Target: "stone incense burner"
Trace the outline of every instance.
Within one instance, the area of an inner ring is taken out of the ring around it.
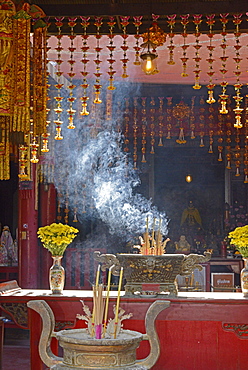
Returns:
[[[159,294],[162,293],[166,293],[172,295],[178,295],[178,290],[176,280],[177,275],[187,276],[191,274],[195,268],[202,270],[201,263],[209,261],[211,257],[211,253],[205,251],[204,255],[192,254],[187,255],[181,254],[146,255],[136,254],[117,254],[116,256],[112,254],[102,254],[97,251],[94,254],[94,259],[100,263],[102,271],[104,271],[112,266],[113,266],[111,270],[114,275],[118,275],[121,267],[123,267],[124,277],[126,280],[125,291],[125,295],[131,295],[135,294],[146,295],[147,291]]]
[[[28,307],[39,313],[43,322],[43,328],[39,343],[39,353],[42,360],[51,370],[73,370],[71,369],[96,370],[104,369],[113,370],[119,369],[126,370],[143,370],[150,369],[156,362],[160,354],[160,345],[155,326],[155,319],[160,312],[169,307],[170,302],[165,300],[157,300],[150,306],[146,314],[145,322],[146,328],[146,334],[142,334],[136,331],[128,330],[121,330],[116,339],[112,338],[107,339],[95,339],[90,336],[86,329],[71,329],[54,332],[55,321],[53,313],[49,305],[44,300],[33,300],[28,302]],[[150,354],[143,360],[136,360],[136,350],[142,340],[149,340],[150,346]],[[63,358],[57,357],[51,352],[50,343],[52,337],[56,337],[60,345],[63,349]]]

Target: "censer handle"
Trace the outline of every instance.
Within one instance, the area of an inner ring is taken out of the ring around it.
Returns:
[[[161,300],[157,300],[150,306],[146,314],[145,323],[146,329],[146,333],[143,338],[149,340],[150,344],[150,354],[144,360],[140,360],[136,363],[142,366],[143,366],[147,369],[151,369],[157,361],[159,357],[160,353],[160,342],[157,333],[155,325],[155,321],[159,313],[170,306],[170,301]]]
[[[49,368],[56,364],[61,363],[63,359],[54,355],[51,350],[50,345],[51,341],[51,337],[54,336],[54,332],[55,322],[54,315],[49,305],[43,300],[32,300],[27,303],[27,306],[37,312],[41,317],[43,326],[39,342],[39,354],[42,360]]]

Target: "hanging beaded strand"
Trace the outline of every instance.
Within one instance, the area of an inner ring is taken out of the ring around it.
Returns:
[[[42,145],[41,152],[45,153],[48,152],[49,152],[48,143],[48,139],[49,141],[50,133],[46,131],[50,124],[50,120],[48,120],[48,115],[50,111],[50,110],[47,105],[47,103],[50,99],[49,95],[49,90],[50,86],[49,81],[49,77],[48,64],[49,60],[48,59],[48,55],[50,48],[48,45],[48,42],[49,38],[46,32],[46,41],[44,45],[44,51],[46,58],[45,56],[44,64],[44,68],[46,71],[46,88],[47,92],[46,103],[46,126],[45,130],[42,134]],[[50,25],[47,21],[47,29]]]
[[[129,119],[130,121],[129,112],[129,102],[128,98],[125,98],[125,102],[124,119],[124,123],[125,127],[124,132],[124,152],[127,153],[129,152]]]
[[[109,78],[109,86],[106,88],[109,90],[114,90],[116,89],[113,84],[114,79],[114,75],[116,72],[113,67],[113,65],[116,61],[113,57],[113,53],[116,47],[114,45],[114,35],[113,33],[114,27],[116,23],[114,17],[109,17],[109,22],[107,22],[107,23],[109,27],[109,36],[108,34],[109,40],[109,45],[107,45],[107,47],[109,50],[109,57],[107,60],[109,64],[109,68],[108,72]]]
[[[142,97],[141,100],[142,98],[142,146],[141,150],[142,154],[142,158],[141,162],[144,163],[146,163],[146,156],[145,158],[146,150],[146,128],[147,124],[146,109],[146,97]]]
[[[64,138],[61,134],[61,125],[64,123],[61,119],[61,115],[63,111],[62,107],[61,106],[61,102],[63,101],[63,97],[61,95],[61,90],[63,86],[61,82],[62,71],[61,70],[61,65],[63,62],[61,58],[61,53],[63,49],[61,44],[61,40],[63,36],[61,32],[61,28],[63,25],[63,21],[64,17],[56,17],[55,20],[56,18],[55,26],[56,24],[58,30],[58,34],[56,35],[57,41],[57,46],[55,49],[57,52],[57,57],[56,61],[57,65],[57,71],[55,72],[57,77],[57,83],[55,86],[57,90],[57,97],[56,95],[54,99],[55,99],[57,104],[56,108],[54,108],[55,113],[57,114],[57,118],[54,122],[56,126],[56,133],[55,140],[61,140]]]
[[[87,65],[89,61],[87,58],[87,54],[89,47],[87,44],[87,42],[89,35],[87,35],[87,27],[89,26],[90,22],[89,23],[90,17],[82,17],[81,15],[81,24],[83,28],[83,36],[82,34],[83,45],[81,49],[83,53],[83,57],[81,61],[83,65],[83,71],[81,71],[81,73],[83,77],[83,84],[82,82],[81,86],[83,89],[83,96],[80,98],[82,102],[82,109],[80,112],[80,116],[85,116],[89,115],[89,111],[87,111],[87,102],[89,98],[87,94],[87,89],[89,86],[88,82],[87,84],[87,80],[88,72],[86,71]]]
[[[159,141],[158,146],[163,146],[163,122],[164,118],[163,113],[163,101],[164,97],[158,97],[159,101],[159,111],[158,109],[159,115],[158,119],[159,133]]]
[[[187,56],[187,50],[189,46],[190,45],[186,44],[187,36],[187,26],[189,22],[189,14],[185,14],[187,15],[181,15],[181,23],[183,26],[183,31],[182,35],[183,39],[183,44],[181,47],[183,51],[183,56],[179,59],[181,59],[182,63],[183,70],[181,74],[182,77],[186,77],[188,76],[187,69],[187,62],[189,58]]]
[[[205,123],[204,125],[206,118],[205,116],[206,110],[204,106],[205,102],[203,97],[201,97],[200,100],[200,111],[199,120],[200,138],[200,142],[199,146],[202,147],[206,146],[205,145],[204,143],[205,127]]]
[[[133,23],[136,29],[136,33],[134,36],[136,40],[136,43],[134,47],[135,53],[135,61],[132,63],[135,65],[141,65],[140,58],[140,52],[141,48],[139,45],[139,40],[141,36],[140,33],[140,27],[142,24],[142,20],[143,16],[134,16],[133,19],[134,20]]]
[[[236,43],[234,46],[235,50],[235,57],[232,59],[234,60],[236,64],[236,68],[234,72],[234,73],[236,77],[236,82],[234,85],[234,87],[237,95],[232,98],[235,100],[236,106],[234,110],[233,110],[235,114],[235,120],[234,127],[238,129],[242,128],[243,126],[241,120],[241,115],[243,111],[243,109],[240,105],[243,99],[244,98],[240,95],[242,86],[243,86],[241,82],[240,81],[241,70],[240,69],[240,61],[241,63],[242,59],[240,56],[240,50],[242,46],[239,39],[241,34],[240,32],[240,28],[239,27],[242,21],[241,19],[242,15],[243,14],[234,14],[234,18],[233,22],[236,27],[236,29],[234,33],[235,37]]]
[[[176,14],[172,14],[174,15],[167,15],[168,20],[167,22],[169,26],[170,30],[170,31],[168,35],[170,40],[170,44],[166,47],[169,49],[169,59],[166,64],[173,65],[175,64],[174,57],[174,49],[175,47],[173,43],[174,34],[174,30],[176,19]]]
[[[94,103],[97,104],[101,104],[102,102],[101,98],[100,100],[100,95],[102,86],[100,83],[100,79],[102,74],[100,71],[100,65],[102,62],[100,59],[100,53],[102,49],[100,46],[100,41],[101,37],[102,37],[100,33],[100,29],[103,23],[102,20],[104,18],[100,17],[95,17],[95,20],[94,25],[96,26],[97,30],[95,37],[97,41],[97,44],[95,49],[96,53],[96,57],[94,61],[96,66],[96,70],[94,74],[96,78],[94,86],[95,90],[95,96]]]
[[[221,106],[219,112],[222,114],[227,114],[228,112],[227,108],[226,108],[228,96],[226,93],[226,90],[228,83],[225,78],[227,72],[226,63],[229,57],[226,54],[227,43],[226,38],[226,34],[227,34],[226,30],[226,26],[228,22],[227,18],[229,14],[227,13],[223,13],[225,14],[220,14],[220,20],[222,24],[222,33],[221,31],[222,39],[222,44],[221,42],[220,46],[222,49],[222,56],[220,57],[221,61],[221,67],[220,71],[222,75],[222,81],[220,84],[222,88],[222,93],[219,95],[220,99]]]
[[[194,15],[193,18],[194,18],[193,22],[195,25],[195,34],[194,32],[195,38],[195,46],[194,44],[195,52],[195,57],[193,58],[195,62],[195,68],[194,72],[195,76],[195,83],[193,87],[195,89],[200,89],[201,87],[201,85],[199,83],[199,76],[201,71],[200,68],[200,64],[201,58],[199,52],[201,46],[199,43],[199,38],[201,34],[199,27],[202,21],[202,15]]]
[[[209,104],[212,104],[216,102],[216,101],[213,96],[214,89],[215,85],[213,82],[213,77],[215,73],[214,69],[213,68],[213,63],[216,59],[213,59],[213,52],[215,47],[212,45],[212,41],[214,36],[213,30],[213,26],[215,23],[215,19],[214,21],[215,14],[211,14],[206,16],[207,20],[206,23],[207,23],[209,27],[209,31],[207,35],[209,39],[209,45],[207,45],[207,48],[209,52],[209,55],[207,61],[209,64],[209,69],[207,73],[209,77],[209,82],[207,86],[208,90],[208,99],[205,101]]]
[[[240,25],[242,21],[242,14],[234,14],[233,17],[234,17],[233,22],[236,27],[234,34],[236,42],[234,46],[235,50],[235,56],[233,59],[236,64],[236,68],[234,72],[236,78],[236,82],[234,86],[236,94],[233,98],[235,101],[236,105],[233,110],[235,114],[235,121],[234,126],[236,129],[236,133],[235,140],[236,144],[234,150],[234,156],[236,171],[235,176],[240,176],[241,155],[240,138],[240,130],[243,126],[241,119],[241,115],[244,109],[240,107],[243,99],[241,95],[242,84],[240,81],[241,70],[240,69],[240,62],[243,60],[240,56],[240,50],[242,46],[239,39],[241,34],[240,31]]]
[[[191,99],[191,103],[190,116],[190,131],[191,129],[190,137],[192,140],[195,139],[195,134],[194,129],[195,131],[195,126],[194,122],[195,120],[194,109],[195,101],[195,97],[194,95]]]
[[[70,79],[70,83],[68,87],[69,91],[69,98],[67,99],[69,103],[69,109],[67,110],[69,123],[67,127],[69,129],[73,129],[75,128],[73,115],[74,116],[77,110],[73,109],[73,104],[76,99],[74,96],[73,92],[77,86],[73,84],[73,78],[75,77],[74,66],[75,62],[74,57],[74,52],[76,49],[74,46],[74,40],[76,36],[74,32],[74,27],[75,27],[77,23],[76,24],[77,17],[71,18],[69,16],[68,20],[69,20],[68,24],[70,28],[70,36],[69,34],[70,42],[70,46],[68,49],[70,53],[70,58],[68,62],[70,66],[70,71],[68,74]]]
[[[173,110],[172,103],[172,97],[166,97],[167,101],[166,116],[167,116],[166,121],[167,119],[167,134],[166,139],[170,140],[171,138],[172,119],[172,108]]]
[[[127,27],[129,23],[129,16],[120,16],[122,29],[123,30],[123,34],[121,35],[123,39],[123,45],[122,43],[121,48],[123,51],[123,57],[121,60],[121,61],[123,65],[123,72],[121,77],[124,78],[125,78],[129,77],[127,73],[127,64],[129,60],[127,57],[127,52],[128,48],[127,41],[128,36],[127,31]]]
[[[155,102],[154,97],[151,97],[150,106],[151,104],[150,113],[150,131],[151,145],[150,154],[154,154],[155,152],[154,148],[155,144]]]
[[[134,170],[137,170],[138,152],[138,98],[134,96],[133,101],[134,110],[133,117],[133,161],[134,165],[133,166]]]

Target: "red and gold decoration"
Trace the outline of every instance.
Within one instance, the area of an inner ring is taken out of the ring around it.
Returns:
[[[176,21],[176,14],[172,14],[174,15],[169,15],[167,16],[168,20],[167,22],[169,26],[170,31],[168,35],[169,37],[170,42],[168,46],[167,46],[169,50],[169,59],[167,63],[167,64],[172,65],[176,64],[175,63],[174,58],[174,49],[175,47],[173,43],[174,33],[174,29]]]
[[[183,51],[183,56],[180,58],[182,62],[183,70],[181,74],[182,77],[186,77],[188,76],[187,69],[187,62],[189,58],[187,56],[187,50],[189,46],[186,42],[187,36],[188,36],[187,31],[187,26],[189,22],[189,14],[185,14],[187,15],[181,15],[181,23],[183,26],[183,30],[182,34],[183,38],[183,44],[181,47]]]
[[[240,56],[240,50],[242,46],[240,45],[240,41],[239,39],[241,35],[239,27],[241,22],[242,22],[241,18],[242,14],[236,14],[235,13],[233,22],[236,27],[235,34],[234,32],[236,42],[234,46],[235,50],[235,57],[233,58],[236,64],[236,68],[234,72],[234,73],[236,77],[236,82],[234,85],[234,87],[237,95],[232,98],[235,100],[236,106],[234,110],[235,114],[235,120],[234,127],[238,129],[242,128],[243,126],[241,120],[241,115],[243,111],[243,108],[241,108],[241,103],[243,99],[244,98],[240,95],[241,93],[242,83],[240,83],[240,79],[241,71],[240,64],[242,60]]]
[[[101,98],[100,100],[100,95],[102,86],[100,83],[100,79],[102,74],[100,71],[100,66],[102,62],[100,59],[100,53],[102,49],[100,46],[100,40],[102,36],[100,33],[100,29],[102,25],[102,17],[95,17],[95,20],[94,25],[96,26],[97,30],[95,37],[96,39],[97,44],[95,48],[96,53],[96,57],[94,60],[94,64],[95,62],[96,69],[94,74],[96,78],[94,86],[95,90],[95,96],[94,103],[97,104],[101,104],[102,102]]]
[[[70,79],[70,83],[68,87],[69,91],[70,91],[68,100],[69,104],[69,108],[67,111],[68,115],[69,123],[67,127],[69,129],[73,129],[75,128],[74,121],[74,116],[77,110],[73,109],[73,104],[76,99],[75,98],[73,92],[77,86],[73,84],[73,78],[75,77],[74,66],[75,62],[74,57],[74,52],[76,49],[74,46],[74,40],[76,36],[74,32],[74,27],[76,26],[76,22],[77,18],[75,17],[70,17],[69,20],[68,25],[70,28],[70,36],[69,34],[70,42],[69,50],[70,54],[70,58],[68,62],[70,66],[70,71],[68,74]]]
[[[141,64],[139,56],[140,56],[140,52],[141,48],[139,44],[139,39],[141,38],[140,31],[140,27],[142,24],[142,20],[143,16],[134,16],[133,19],[134,20],[133,23],[136,29],[136,33],[134,37],[135,37],[136,41],[136,43],[134,47],[135,53],[135,61],[132,63],[135,65],[139,65]]]
[[[193,87],[193,88],[197,90],[201,88],[201,85],[199,84],[200,72],[201,72],[200,68],[200,64],[201,58],[199,52],[201,46],[199,42],[199,38],[201,34],[199,27],[202,21],[202,15],[200,14],[192,16],[194,17],[193,22],[195,25],[195,43],[194,47],[195,49],[195,57],[193,58],[195,62],[195,68],[194,72],[195,76],[195,83]]]
[[[162,97],[158,97],[159,101],[159,115],[158,119],[159,131],[158,133],[159,137],[159,141],[158,146],[163,146],[163,122],[164,118],[162,112],[163,114],[163,108],[164,98]]]
[[[89,24],[90,17],[81,17],[81,24],[83,28],[83,36],[82,34],[83,45],[81,49],[83,53],[83,57],[81,61],[83,64],[83,71],[81,71],[81,73],[83,77],[83,82],[81,86],[83,89],[83,97],[81,97],[82,105],[82,109],[80,113],[82,116],[86,116],[90,114],[87,110],[87,102],[89,98],[87,94],[87,89],[89,86],[88,82],[87,84],[87,80],[88,72],[86,71],[87,65],[89,61],[87,58],[87,53],[89,49],[89,47],[87,44],[87,42],[89,35],[87,35],[87,27],[88,27],[90,23]]]
[[[126,78],[128,77],[127,70],[127,64],[129,60],[128,61],[127,54],[128,47],[127,42],[128,35],[127,32],[127,27],[129,23],[129,16],[120,16],[121,22],[120,21],[122,28],[123,32],[122,36],[123,40],[123,45],[122,43],[121,48],[123,51],[123,57],[121,60],[123,67],[122,67],[123,69],[122,78]]]
[[[115,88],[113,84],[114,79],[114,75],[116,72],[114,69],[113,64],[116,62],[114,58],[113,57],[113,53],[115,49],[115,46],[113,41],[114,37],[113,30],[116,23],[114,19],[114,17],[110,17],[109,20],[108,24],[109,28],[109,36],[108,34],[109,40],[109,44],[107,47],[109,50],[109,60],[108,58],[109,68],[108,72],[109,78],[109,83],[108,90],[115,90]]]
[[[129,128],[129,119],[130,121],[129,112],[129,101],[126,97],[125,102],[124,119],[124,152],[128,153],[129,151],[129,139],[130,135]]]
[[[151,143],[150,154],[154,154],[155,152],[154,148],[155,144],[155,111],[154,107],[155,105],[155,101],[153,97],[151,97],[150,106],[151,106],[150,111],[150,135]]]
[[[133,166],[135,170],[137,170],[138,152],[138,113],[138,100],[136,96],[133,100],[134,109],[133,114],[133,161],[134,165]]]
[[[207,23],[209,27],[208,38],[209,36],[209,44],[207,47],[209,52],[209,56],[207,60],[207,61],[209,65],[209,69],[207,73],[209,77],[209,82],[207,86],[208,90],[208,94],[209,96],[207,100],[207,104],[212,104],[216,102],[216,101],[213,96],[214,89],[215,85],[213,82],[213,77],[215,73],[213,66],[214,59],[213,58],[213,52],[215,47],[212,44],[212,40],[214,36],[213,30],[213,26],[215,22],[214,18],[216,14],[210,14],[212,15],[207,15]]]
[[[61,57],[61,53],[63,49],[61,42],[61,40],[63,36],[61,30],[62,25],[63,27],[63,21],[64,17],[56,17],[56,21],[55,23],[57,27],[58,31],[57,36],[56,34],[57,42],[57,47],[55,48],[57,52],[57,57],[56,62],[58,67],[57,68],[56,74],[57,78],[57,83],[55,86],[57,90],[57,95],[55,98],[57,106],[53,109],[57,115],[56,120],[54,120],[54,122],[56,126],[56,133],[55,140],[61,140],[64,138],[61,134],[61,124],[62,126],[63,122],[61,119],[61,115],[63,111],[61,104],[62,100],[63,102],[63,98],[61,95],[61,90],[63,86],[61,82],[61,75],[62,77],[63,73],[61,70],[61,65],[63,61]]]
[[[9,142],[9,133],[12,129],[11,124],[11,120],[13,113],[13,105],[12,94],[14,83],[14,70],[12,62],[13,58],[13,48],[14,50],[13,41],[14,37],[13,30],[13,16],[15,13],[15,4],[11,1],[0,1],[0,22],[1,26],[0,39],[0,126],[2,134],[1,133],[0,150],[0,180],[10,179],[10,172],[9,163],[10,159]]]
[[[146,131],[147,120],[146,113],[146,97],[142,97],[141,100],[142,100],[141,105],[142,103],[142,119],[141,117],[142,123],[142,146],[141,150],[142,154],[142,158],[141,162],[144,163],[146,163],[146,142],[147,144],[146,135],[147,134]]]
[[[219,111],[222,114],[227,114],[228,112],[227,108],[226,108],[228,96],[226,93],[226,90],[228,83],[225,78],[227,72],[226,63],[228,59],[228,57],[226,54],[227,42],[226,37],[227,33],[226,30],[226,26],[228,22],[227,18],[229,14],[227,13],[223,13],[225,14],[220,14],[220,20],[222,24],[222,33],[221,31],[222,39],[222,44],[221,42],[220,46],[222,49],[222,56],[220,57],[221,61],[221,67],[220,71],[223,77],[223,81],[221,83],[222,90],[222,94],[219,95],[220,99],[221,107]]]
[[[0,0],[0,22],[1,26],[0,39],[0,124],[1,130],[0,153],[0,179],[8,179],[10,175],[9,170],[10,153],[17,153],[16,145],[11,138],[13,132],[21,136],[21,144],[19,152],[20,168],[20,180],[28,177],[28,162],[38,163],[40,152],[48,152],[49,124],[47,101],[48,96],[47,85],[47,51],[52,44],[49,54],[55,82],[51,92],[56,88],[55,99],[56,105],[49,108],[55,111],[56,139],[61,140],[64,108],[68,114],[69,128],[75,128],[76,117],[89,115],[87,103],[90,97],[89,85],[90,79],[89,73],[93,74],[93,100],[92,111],[93,119],[96,123],[89,133],[93,136],[101,129],[99,114],[105,114],[109,122],[112,117],[112,109],[115,102],[114,95],[105,94],[104,105],[96,108],[97,104],[102,102],[103,66],[106,60],[101,60],[106,55],[107,66],[106,75],[109,81],[108,90],[114,90],[119,77],[128,78],[127,66],[131,55],[135,65],[140,63],[141,39],[151,47],[151,53],[155,53],[155,59],[160,60],[158,47],[166,43],[166,33],[158,25],[159,16],[152,14],[152,25],[146,29],[148,21],[142,15],[136,16],[129,22],[130,16],[113,16],[93,17],[94,21],[90,25],[90,17],[81,17],[81,45],[77,42],[80,38],[77,34],[77,17],[54,17],[50,20],[57,29],[57,34],[51,37],[51,45],[47,40],[47,25],[42,19],[46,16],[37,8],[25,4],[17,13],[14,3],[9,0]],[[235,163],[237,177],[243,170],[247,179],[247,123],[243,106],[245,83],[243,73],[243,48],[246,31],[243,25],[244,14],[230,14],[225,13],[218,15],[211,14],[177,15],[173,14],[165,17],[169,28],[167,44],[164,48],[169,50],[169,63],[173,67],[178,56],[182,66],[180,74],[187,79],[193,61],[194,89],[200,89],[202,85],[207,85],[208,97],[202,95],[203,103],[199,103],[199,95],[192,97],[181,97],[180,103],[167,96],[138,97],[128,97],[128,114],[124,114],[124,124],[118,116],[118,130],[124,129],[125,141],[123,150],[128,151],[131,137],[133,141],[133,153],[134,167],[137,168],[139,149],[142,156],[142,162],[146,162],[146,144],[150,144],[149,152],[154,153],[156,139],[159,147],[165,145],[163,137],[171,140],[167,145],[185,144],[191,142],[190,138],[199,140],[200,146],[209,145],[209,153],[214,153],[216,141],[219,161],[225,151],[228,169]],[[74,80],[79,65],[83,79],[81,96],[76,100],[76,84]],[[213,93],[217,83],[221,86],[218,102],[220,105],[218,114]],[[69,94],[66,107],[63,105],[65,83],[68,82]],[[190,63],[189,45],[192,44],[190,32],[196,38],[192,46],[194,53]],[[65,78],[64,66],[69,64],[69,82]],[[207,71],[203,77],[202,63],[207,63]],[[203,61],[203,48],[208,50],[208,57]],[[115,38],[115,25],[122,33]],[[231,47],[235,54],[227,56],[227,51]],[[234,32],[228,25],[228,21],[235,26]],[[218,46],[221,51],[217,67]],[[178,25],[181,30],[181,36],[177,37]],[[206,24],[200,32],[200,26],[204,20]],[[232,84],[236,94],[230,93]],[[69,37],[69,46],[63,42]],[[234,33],[234,46],[232,37],[226,37]],[[156,67],[151,74],[159,72]],[[131,38],[129,28],[134,34]],[[215,30],[220,24],[221,30]],[[119,45],[121,57],[117,51]],[[41,139],[44,145],[40,149]],[[80,109],[78,102],[81,98]],[[118,46],[118,37],[121,41]],[[211,105],[207,106],[206,101]]]

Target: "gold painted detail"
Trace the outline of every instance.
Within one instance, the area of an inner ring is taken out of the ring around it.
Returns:
[[[229,331],[235,332],[233,333],[240,338],[244,339],[248,339],[248,324],[244,324],[230,323],[222,323],[224,324],[222,326],[224,330]]]
[[[209,261],[211,258],[211,253],[209,252],[204,252],[204,257],[203,255],[193,254],[186,255],[181,268],[180,275],[188,275],[192,273],[194,269],[202,270],[202,266],[199,264]]]
[[[70,328],[74,327],[74,322],[72,321],[56,321],[55,324],[55,331],[59,331],[70,327]]]
[[[1,302],[1,306],[5,312],[7,312],[13,319],[17,325],[25,329],[29,328],[28,327],[28,312],[26,303],[7,303],[3,302],[2,304]]]
[[[176,275],[189,275],[196,268],[200,270],[202,269],[201,263],[209,261],[212,253],[206,252],[202,255],[192,254],[188,255],[180,254],[167,254],[155,256],[150,255],[128,254],[117,254],[117,257],[111,254],[100,254],[100,252],[95,252],[94,258],[100,263],[102,263],[102,270],[104,271],[114,265],[113,270],[114,276],[119,274],[120,265],[124,270],[124,276],[126,280],[125,291],[126,294],[133,294],[134,292],[138,292],[142,293],[142,284],[150,283],[155,284],[160,284],[159,293],[169,291],[169,293],[173,295],[177,294],[178,288],[177,290]]]

